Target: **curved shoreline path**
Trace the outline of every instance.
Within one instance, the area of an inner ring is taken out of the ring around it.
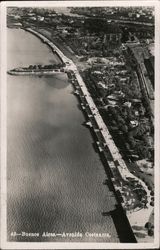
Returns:
[[[53,44],[50,40],[38,32],[37,32],[34,30],[30,28],[28,28],[24,29],[24,30],[28,31],[37,36],[45,43],[47,43],[47,45],[51,46],[49,47],[53,49],[53,52],[54,50],[65,64],[72,63],[72,61],[65,56],[58,48],[57,46]]]
[[[102,162],[98,153],[95,153],[94,142],[88,129],[83,125],[85,121],[85,117],[79,107],[78,99],[73,95],[74,89],[68,80],[67,74],[62,73],[61,75],[49,77],[23,76],[18,77],[7,75],[7,101],[8,105],[7,122],[8,127],[7,140],[7,199],[7,217],[8,221],[7,225],[9,241],[32,241],[53,242],[57,241],[92,242],[119,242],[120,239],[113,216],[110,216],[110,211],[115,211],[116,200],[114,194],[104,182],[107,178]],[[39,38],[21,29],[8,29],[7,34],[8,38],[8,68],[18,67],[21,65],[59,63],[59,59],[46,44],[43,44]],[[43,232],[54,233],[73,233],[78,232],[83,233],[83,237],[61,238],[60,236],[54,237],[41,237]],[[24,237],[20,236],[12,237],[11,232],[15,232],[19,233],[22,231],[28,233],[33,232],[40,233],[40,237]],[[107,233],[102,237],[91,237],[85,236],[85,232],[94,233]],[[23,39],[23,42],[19,43],[16,38]],[[107,237],[108,232],[111,237]]]
[[[128,169],[126,164],[122,158],[122,157],[111,136],[108,129],[105,124],[89,92],[88,91],[86,86],[82,78],[79,73],[77,68],[73,61],[68,58],[62,53],[57,46],[53,44],[50,40],[38,32],[29,28],[25,29],[39,37],[42,41],[48,44],[58,55],[61,59],[66,65],[66,72],[70,71],[74,72],[75,77],[83,94],[88,105],[91,111],[93,116],[97,123],[99,131],[101,131],[101,135],[102,135],[105,142],[103,147],[107,146],[112,156],[113,160],[114,161],[107,161],[112,173],[112,169],[117,168],[118,168],[119,171],[123,180],[127,180],[127,177],[133,178],[134,180],[139,181],[142,186],[146,192],[147,193],[148,201],[147,208],[143,208],[137,211],[130,211],[126,214],[129,220],[131,226],[137,226],[144,227],[145,223],[149,221],[149,218],[153,210],[153,208],[150,204],[151,200],[150,191],[147,186],[143,181],[132,174]],[[138,241],[140,241],[144,242],[145,240],[143,239],[137,238]],[[148,239],[147,234],[146,236],[146,240]],[[116,163],[114,162],[118,162],[118,166]],[[116,186],[115,189],[117,190]]]

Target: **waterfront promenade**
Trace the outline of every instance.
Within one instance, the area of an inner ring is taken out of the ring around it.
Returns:
[[[126,213],[129,220],[131,226],[137,226],[144,227],[145,223],[149,221],[149,218],[153,208],[150,204],[151,200],[150,191],[144,182],[140,179],[135,176],[128,170],[127,166],[113,140],[100,114],[81,76],[79,73],[77,68],[73,61],[68,58],[48,39],[34,30],[28,28],[26,30],[34,34],[38,37],[44,42],[47,43],[66,65],[66,72],[73,72],[83,96],[85,101],[82,106],[85,111],[87,105],[89,108],[91,113],[87,115],[90,120],[91,116],[95,120],[98,127],[96,130],[101,133],[103,140],[103,144],[101,140],[102,147],[100,151],[109,151],[112,156],[112,160],[110,159],[106,162],[110,168],[112,174],[114,169],[118,169],[119,172],[123,180],[127,181],[128,177],[132,178],[140,183],[146,192],[148,199],[147,207],[141,209],[137,211],[130,211]],[[81,94],[80,93],[77,88],[77,93]],[[146,239],[142,239],[143,243]],[[141,239],[137,238],[138,242]],[[115,188],[116,190],[116,185]]]
[[[88,91],[83,80],[76,69],[74,72],[80,87],[89,106],[93,116],[97,123],[99,130],[101,133],[103,137],[105,142],[103,143],[103,147],[107,146],[107,151],[109,148],[109,151],[113,157],[113,161],[108,160],[106,159],[111,171],[117,167],[120,173],[123,180],[127,180],[128,177],[132,178],[140,183],[146,192],[147,193],[148,201],[148,207],[146,208],[141,209],[137,211],[131,211],[127,212],[127,216],[132,227],[133,226],[137,226],[144,227],[145,223],[148,222],[150,215],[152,212],[153,208],[150,204],[151,200],[150,193],[150,191],[146,185],[143,181],[132,174],[128,169],[124,161],[109,132],[109,131],[100,115],[98,110],[96,106],[93,101],[93,100]],[[117,162],[118,160],[118,166],[117,164],[115,165],[116,160]],[[116,186],[115,189],[117,190]],[[104,148],[102,149],[105,150]]]
[[[25,30],[30,32],[35,35],[42,40],[42,42],[46,43],[53,51],[54,52],[56,53],[63,62],[64,63],[67,65],[72,62],[69,58],[68,58],[59,50],[57,46],[56,46],[47,38],[38,32],[30,28],[26,28]]]

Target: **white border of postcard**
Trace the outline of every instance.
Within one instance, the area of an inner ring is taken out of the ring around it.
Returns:
[[[27,1],[10,1],[1,3],[1,27],[0,31],[1,39],[0,47],[1,51],[1,97],[1,249],[152,249],[159,248],[160,229],[159,220],[159,205],[160,201],[159,196],[159,180],[160,173],[159,168],[160,156],[159,152],[160,138],[160,86],[159,82],[160,78],[160,69],[159,71],[160,63],[160,1],[139,1],[141,0],[133,1],[112,1],[107,1]],[[33,242],[35,243],[27,242],[24,243],[20,242],[7,242],[6,217],[6,148],[6,111],[7,108],[6,103],[6,35],[6,8],[10,6],[11,7],[68,7],[75,6],[79,7],[94,6],[155,6],[155,54],[155,97],[155,166],[155,194],[156,192],[155,201],[156,205],[155,210],[155,234],[153,243],[133,243],[131,244],[127,243],[101,243],[77,242],[73,243],[67,242],[48,242],[50,243],[42,242]]]

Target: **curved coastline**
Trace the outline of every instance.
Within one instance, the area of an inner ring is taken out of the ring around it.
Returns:
[[[74,241],[89,242],[93,241],[102,242],[111,242],[120,243],[119,238],[113,221],[110,215],[105,217],[102,214],[103,211],[108,212],[114,209],[116,202],[113,192],[110,192],[108,186],[103,185],[104,179],[108,179],[98,155],[94,150],[93,145],[93,139],[88,130],[83,125],[85,118],[79,107],[78,99],[73,94],[74,88],[69,82],[66,74],[63,73],[58,76],[48,77],[13,77],[7,74],[8,96],[8,142],[9,148],[7,156],[9,160],[7,166],[9,177],[7,181],[8,194],[7,225],[7,233],[9,241],[28,242],[52,242],[60,241],[64,242]],[[43,65],[52,62],[58,62],[51,50],[36,37],[31,34],[20,29],[16,31],[8,28],[7,33],[9,38],[14,40],[8,53],[9,61],[8,68],[23,66],[40,63]],[[110,233],[111,237],[107,238],[103,237],[95,239],[87,237],[83,234],[83,238],[64,238],[42,237],[42,232],[84,232],[86,231],[99,233],[104,232]],[[39,232],[39,237],[16,236],[14,239],[9,232],[16,230],[26,232]],[[23,43],[18,44],[18,37],[25,38]],[[18,53],[14,44],[18,45],[20,53]],[[17,110],[15,103],[20,104],[20,108]]]
[[[23,30],[27,31],[33,34],[41,40],[42,42],[47,44],[58,57],[59,58],[61,62],[66,64],[67,62],[72,61],[66,57],[58,48],[58,47],[54,45],[51,41],[40,33],[30,28],[23,28]]]
[[[124,209],[121,211],[129,222],[130,226],[143,226],[148,220],[153,208],[150,204],[151,199],[149,190],[145,183],[134,175],[130,173],[115,144],[113,140],[96,107],[79,73],[76,66],[73,61],[65,56],[59,48],[55,45],[50,40],[40,33],[30,28],[23,29],[35,35],[45,43],[52,49],[66,66],[68,72],[73,72],[75,78],[77,83],[77,85],[72,82],[78,94],[82,109],[89,119],[90,121],[90,116],[94,117],[94,118],[97,123],[98,127],[98,131],[95,128],[93,133],[97,141],[98,136],[96,132],[100,131],[105,141],[102,146],[102,152],[100,147],[98,147],[100,155],[103,159],[105,166],[107,164],[106,168],[111,172],[111,184],[113,188],[116,198],[119,203],[119,208],[123,208],[123,206],[119,199],[117,195],[117,189],[114,183],[112,171],[115,167],[117,167],[122,177],[126,180],[126,177],[134,178],[134,179],[139,181],[147,193],[147,195],[149,198],[149,204],[147,209],[143,209],[136,211],[129,212],[125,213]],[[112,160],[108,160],[104,153],[104,149],[106,144],[112,156]],[[131,242],[136,242],[134,234],[131,229],[130,233],[133,233]],[[86,105],[90,107],[89,114],[86,110]],[[114,166],[116,161],[118,161],[118,166]],[[137,240],[138,242],[138,237]]]

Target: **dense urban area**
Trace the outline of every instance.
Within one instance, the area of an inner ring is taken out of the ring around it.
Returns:
[[[137,225],[132,228],[137,238],[146,238],[150,240],[154,234],[154,124],[154,16],[154,9],[150,7],[72,7],[62,11],[57,8],[8,8],[7,24],[9,28],[14,28],[31,29],[41,34],[54,43],[76,66],[103,120],[131,175],[124,179],[118,168],[113,169],[111,176],[112,181],[116,190],[117,196],[127,214],[141,210],[145,212],[147,208],[151,208],[151,212],[149,218],[141,232]],[[58,66],[52,65],[30,65],[29,69],[43,70],[48,69],[52,70],[64,66],[64,62]],[[68,72],[69,81],[72,82],[76,90],[77,79],[72,71]],[[82,110],[85,105],[82,94],[78,88],[75,93],[82,103]],[[100,152],[104,150],[104,144],[100,138],[98,145]],[[91,118],[86,124],[90,127],[94,126]],[[149,190],[149,198],[144,186]],[[101,137],[100,133],[97,137]]]

